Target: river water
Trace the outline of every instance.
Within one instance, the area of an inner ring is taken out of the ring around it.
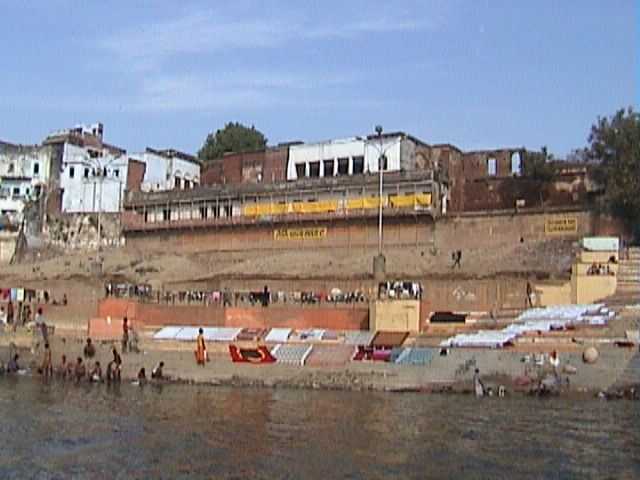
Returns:
[[[625,400],[509,397],[476,399],[470,396],[262,389],[170,385],[137,387],[126,383],[116,387],[58,382],[44,383],[40,379],[0,377],[0,478],[370,478],[640,478],[640,412],[639,403]]]

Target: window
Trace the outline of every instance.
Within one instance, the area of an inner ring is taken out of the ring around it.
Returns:
[[[349,173],[349,159],[347,158],[338,158],[338,175],[348,175]]]
[[[379,157],[379,164],[378,166],[379,170],[382,169],[384,171],[388,170],[388,160],[386,155],[381,155],[383,156]]]
[[[487,174],[490,176],[495,176],[496,174],[496,159],[492,157],[487,159]]]
[[[89,168],[85,167],[84,169],[84,173],[83,175],[85,179],[89,177]]]
[[[296,176],[299,180],[300,179],[305,177],[305,164],[297,164],[295,165],[296,169]]]
[[[39,167],[39,162],[38,164],[37,162],[33,164],[33,175],[39,175],[40,168]]]
[[[186,189],[190,189],[191,187],[191,182],[189,180],[185,179],[184,181],[184,185],[183,188]]]
[[[14,163],[10,163],[8,167],[8,173],[14,173],[15,167]]]
[[[364,157],[362,156],[355,156],[352,158],[353,164],[353,174],[360,174],[364,173]]]
[[[174,180],[174,187],[177,188],[181,188],[181,178],[176,176]]]
[[[324,160],[323,162],[324,172],[324,176],[326,177],[333,176],[334,174],[334,162],[333,158],[328,160]]]
[[[320,161],[309,162],[309,176],[312,177],[319,177],[320,175]]]
[[[511,154],[511,173],[515,175],[519,175],[521,172],[521,157],[520,152],[515,152]]]
[[[69,178],[74,178],[75,170],[73,166],[69,168]]]
[[[20,196],[20,188],[18,187],[13,187],[12,192],[12,196],[14,196],[15,197]]]
[[[119,170],[120,169],[114,169],[113,173],[114,175],[114,177],[118,178],[120,173]]]

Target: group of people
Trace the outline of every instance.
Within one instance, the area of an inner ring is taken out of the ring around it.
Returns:
[[[54,367],[52,350],[48,342],[45,342],[40,366],[35,370],[46,378],[52,378],[55,374],[58,378],[71,380],[77,383],[84,381],[97,382],[117,383],[121,381],[122,371],[122,358],[115,345],[111,349],[112,359],[108,362],[104,371],[100,362],[94,359],[96,355],[96,348],[90,337],[86,339],[82,356],[78,356],[75,362],[68,360],[67,355],[63,354],[60,363]],[[19,363],[20,356],[18,352],[12,351],[5,369],[7,373],[26,373],[26,369],[22,368]],[[151,379],[160,380],[166,379],[163,369],[165,365],[161,360],[151,372]],[[147,381],[146,369],[143,367],[138,371],[137,380],[138,385],[144,385]]]
[[[603,265],[598,263],[594,263],[588,268],[587,273],[587,275],[614,275],[614,271],[610,268],[608,264]]]

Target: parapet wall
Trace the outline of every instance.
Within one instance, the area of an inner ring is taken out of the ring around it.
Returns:
[[[298,329],[314,328],[340,330],[367,330],[369,326],[369,315],[368,308],[325,308],[303,307],[270,307],[263,308],[241,307],[225,308],[225,326],[234,327],[266,328],[283,327]]]
[[[441,249],[467,249],[510,244],[523,240],[530,241],[559,237],[576,239],[595,234],[615,233],[615,225],[594,218],[594,214],[586,210],[555,211],[549,212],[496,212],[480,214],[451,215],[433,220],[426,216],[385,218],[383,226],[383,242],[386,247],[435,247]],[[127,233],[126,243],[128,247],[145,252],[163,252],[169,249],[177,253],[216,251],[240,252],[248,251],[301,250],[324,248],[362,249],[374,251],[377,247],[378,220],[376,215],[369,218],[316,221],[310,224],[302,222],[292,222],[286,225],[263,222],[255,224],[221,228],[181,228],[145,232]],[[282,229],[305,235],[277,235]],[[313,229],[312,235],[306,236],[306,229]]]
[[[133,321],[137,321],[146,326],[185,325],[220,326],[225,326],[224,309],[220,307],[193,305],[178,306],[139,302],[134,300],[115,298],[104,298],[99,301],[97,317],[104,318],[110,317],[121,326],[122,317],[126,316]]]
[[[287,327],[297,329],[316,328],[342,330],[366,330],[369,326],[369,313],[367,307],[338,308],[294,307],[234,307],[208,306],[168,306],[115,298],[107,298],[99,301],[97,315],[88,322],[89,336],[98,339],[119,339],[122,335],[122,319],[126,315],[134,329],[139,330],[150,327],[177,326],[185,325],[209,327],[216,326],[260,328]]]

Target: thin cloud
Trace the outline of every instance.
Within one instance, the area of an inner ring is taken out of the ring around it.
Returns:
[[[87,94],[78,91],[65,95],[50,95],[45,98],[39,98],[32,96],[12,96],[8,103],[21,108],[42,108],[52,110],[80,110],[88,108],[97,111],[112,112],[135,111],[200,111],[208,109],[232,109],[303,106],[308,107],[331,107],[341,105],[355,106],[347,98],[340,99],[342,95],[338,94],[335,101],[327,101],[322,94],[326,89],[335,89],[341,92],[344,87],[357,81],[356,76],[347,73],[338,77],[327,77],[305,73],[293,74],[277,72],[255,72],[232,73],[228,72],[215,76],[199,75],[160,74],[143,77],[137,82],[136,87],[116,92],[94,92]]]
[[[141,71],[147,71],[158,67],[169,58],[184,54],[204,54],[241,49],[268,49],[284,45],[292,41],[355,37],[369,34],[432,30],[440,21],[442,15],[430,15],[429,20],[412,18],[388,9],[376,13],[366,11],[353,17],[343,15],[338,19],[307,17],[300,13],[288,12],[286,21],[279,17],[238,18],[225,12],[210,10],[192,12],[178,18],[140,26],[113,34],[101,42],[101,47],[114,55],[129,68]]]

